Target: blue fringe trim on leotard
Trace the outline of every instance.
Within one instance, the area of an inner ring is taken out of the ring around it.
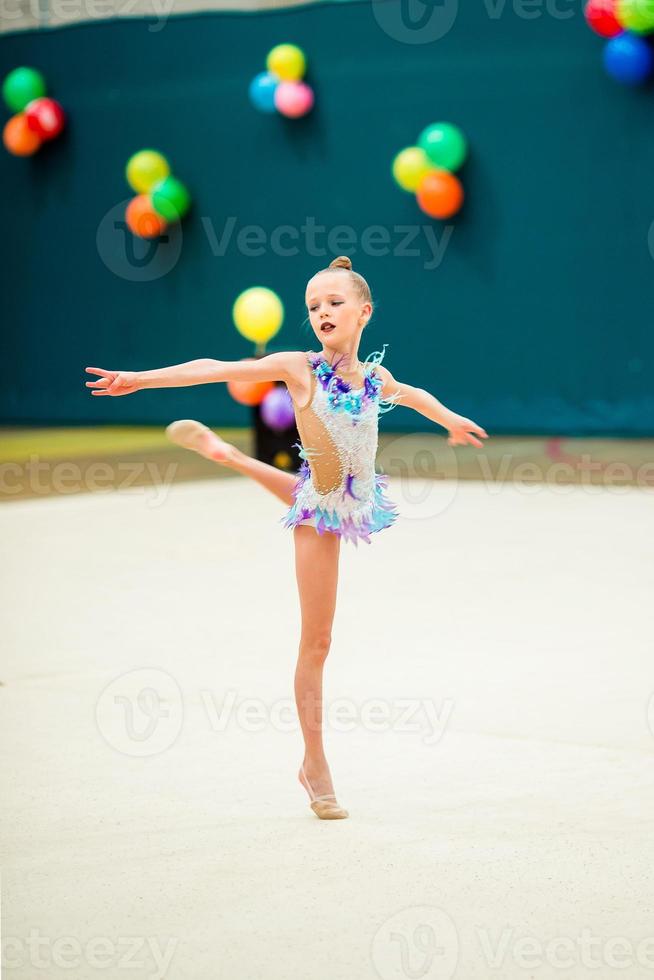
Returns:
[[[334,511],[330,511],[320,508],[304,508],[299,506],[296,499],[305,481],[311,478],[308,462],[304,460],[298,472],[298,476],[293,491],[293,496],[296,501],[281,520],[285,528],[295,527],[305,520],[311,520],[319,534],[327,532],[335,533],[344,540],[352,542],[357,546],[359,539],[371,543],[369,535],[391,526],[399,516],[395,504],[386,497],[385,492],[388,482],[388,475],[376,473],[371,505],[362,514],[354,516],[340,516]]]

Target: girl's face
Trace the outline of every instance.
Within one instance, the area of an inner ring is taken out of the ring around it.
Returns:
[[[353,341],[357,341],[372,311],[370,303],[363,303],[349,282],[349,278],[341,273],[320,273],[309,281],[306,292],[306,301],[310,322],[316,336],[322,345],[342,350]]]

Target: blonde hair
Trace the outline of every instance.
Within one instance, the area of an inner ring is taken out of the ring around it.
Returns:
[[[330,263],[328,268],[320,270],[316,275],[329,272],[342,271],[347,274],[349,280],[357,295],[362,302],[373,305],[371,292],[367,282],[361,275],[352,269],[352,263],[349,257],[345,256],[339,256]]]

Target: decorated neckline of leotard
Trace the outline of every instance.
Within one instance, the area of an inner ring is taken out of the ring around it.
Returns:
[[[356,419],[366,407],[379,398],[383,382],[374,369],[383,360],[387,343],[381,352],[377,351],[370,355],[363,364],[364,383],[360,388],[355,388],[336,373],[336,365],[330,365],[324,354],[310,352],[309,356],[313,371],[328,397],[330,407],[335,410],[345,410]],[[389,407],[380,408],[381,412],[393,407],[392,403]]]
[[[365,387],[365,379],[368,373],[369,368],[365,363],[361,365],[360,370],[339,373],[338,367],[343,360],[345,355],[338,358],[331,364],[323,353],[313,354],[312,352],[311,356],[313,367],[318,370],[319,374],[323,377],[330,380],[333,376],[338,379],[344,391],[361,390],[360,388],[353,388],[351,382],[345,379],[347,375],[353,376],[358,375],[363,371],[364,379],[364,384],[361,388]]]

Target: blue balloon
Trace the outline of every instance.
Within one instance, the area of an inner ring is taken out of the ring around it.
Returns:
[[[257,110],[268,113],[276,112],[274,99],[275,93],[279,80],[270,72],[264,71],[255,76],[249,87],[249,96],[252,103]]]
[[[608,74],[618,81],[627,84],[638,84],[646,80],[654,67],[654,57],[647,41],[643,37],[624,32],[607,41],[604,50],[604,66]]]

